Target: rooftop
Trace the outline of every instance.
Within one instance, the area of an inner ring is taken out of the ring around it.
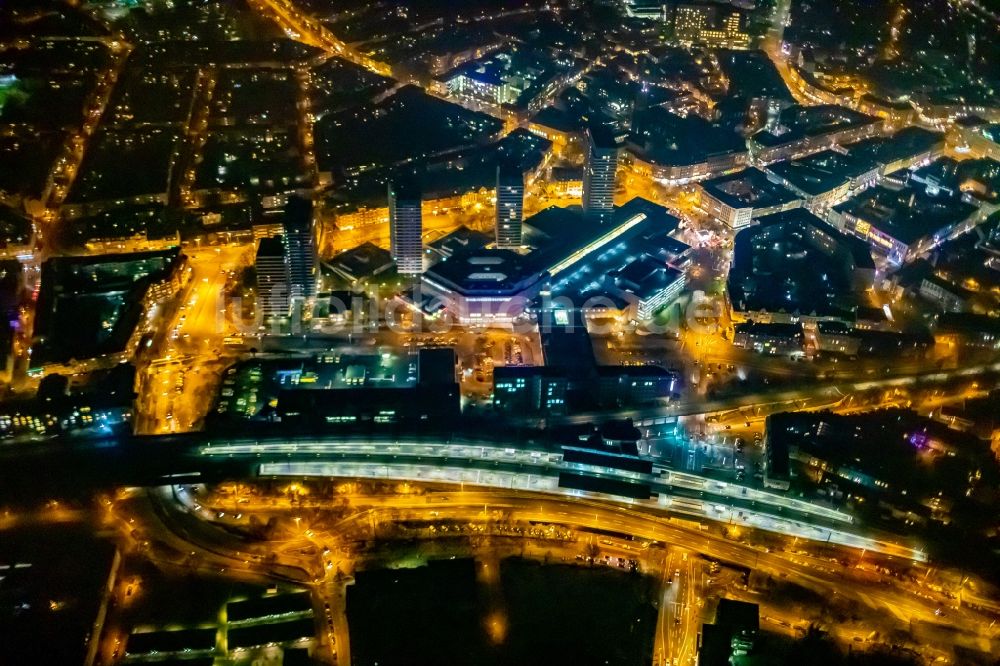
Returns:
[[[597,364],[590,335],[579,311],[568,311],[569,319],[566,325],[554,324],[540,328],[540,337],[545,367],[559,369],[572,378],[578,378],[596,371]]]
[[[736,334],[746,334],[753,337],[761,336],[766,337],[789,338],[797,338],[803,336],[803,329],[802,324],[778,323],[748,322],[735,324],[735,330]]]
[[[654,296],[673,283],[682,276],[683,272],[669,266],[665,265],[663,261],[647,255],[642,255],[639,259],[629,262],[610,275],[616,286],[635,294],[638,298],[645,300]]]
[[[284,255],[284,244],[281,236],[272,236],[259,239],[258,246],[256,252],[256,257],[258,260],[265,257],[274,258],[282,258]]]
[[[338,57],[332,57],[310,70],[310,91],[316,108],[332,111],[339,110],[365,102],[378,94],[388,90],[396,83],[391,79],[379,75],[361,66]]]
[[[228,631],[228,646],[231,650],[266,645],[273,643],[284,643],[295,642],[301,639],[315,639],[315,621],[311,618],[300,618],[289,621],[231,628]]]
[[[970,471],[989,455],[988,446],[974,437],[951,429],[945,425],[904,409],[887,409],[852,415],[841,415],[828,412],[788,412],[773,414],[768,417],[766,428],[769,443],[780,440],[790,448],[794,447],[829,463],[828,474],[884,492],[908,495],[915,501],[925,494],[964,495]],[[952,455],[939,455],[946,450],[952,450]],[[871,442],[880,442],[877,448],[871,447]]]
[[[390,252],[370,242],[365,243],[335,256],[326,263],[336,272],[347,279],[352,281],[369,279],[391,268],[394,263]]]
[[[753,140],[760,145],[767,147],[782,145],[809,137],[822,135],[846,129],[881,122],[877,118],[837,105],[824,105],[810,106],[792,105],[781,112],[776,128],[772,130],[764,130],[753,135]]]
[[[656,164],[669,166],[695,164],[716,156],[747,151],[744,139],[736,133],[708,122],[695,115],[682,117],[672,113],[659,106],[642,111],[636,111],[628,144],[639,152],[642,158]]]
[[[926,183],[931,191],[938,187],[947,188],[954,192],[965,192],[984,200],[995,202],[1000,198],[1000,162],[987,157],[975,159],[959,160],[949,157],[942,157],[910,173],[910,180]]]
[[[163,251],[81,257],[61,257],[49,259],[41,267],[41,282],[34,329],[36,341],[32,348],[32,365],[36,367],[49,362],[66,362],[72,359],[84,359],[121,351],[139,322],[142,311],[142,300],[150,284],[168,278],[181,264],[179,249]]]
[[[862,159],[831,150],[825,150],[806,157],[788,160],[771,164],[765,169],[810,196],[821,195],[878,167],[874,161]]]
[[[734,309],[741,311],[760,311],[796,313],[852,319],[859,306],[867,301],[861,291],[866,282],[856,271],[874,271],[874,264],[867,244],[856,238],[847,236],[803,208],[761,217],[758,225],[744,229],[737,234],[734,245],[734,258],[728,281],[728,288]]]
[[[502,48],[483,57],[466,62],[439,76],[438,80],[449,81],[461,76],[489,85],[505,87],[513,94],[509,101],[515,107],[524,108],[546,89],[547,85],[558,77],[569,73],[582,66],[583,62],[554,49],[532,48],[522,45],[515,45]]]
[[[584,130],[585,124],[579,117],[564,110],[551,106],[542,109],[531,118],[531,122],[556,131],[566,133],[578,132]]]
[[[485,142],[499,133],[502,128],[501,121],[486,114],[473,111],[429,95],[416,86],[405,86],[386,99],[322,116],[317,120],[315,128],[317,158],[321,169],[348,174],[357,174],[373,169],[426,158],[439,153]]]
[[[493,241],[493,236],[489,233],[473,230],[463,225],[454,231],[428,244],[429,249],[445,258],[451,257],[455,254],[464,250],[478,250],[484,248]]]
[[[988,334],[996,336],[1000,341],[1000,318],[982,314],[945,312],[938,315],[936,321],[936,330],[942,332],[968,334]]]
[[[179,40],[150,41],[141,45],[132,56],[133,61],[150,63],[165,62],[195,65],[237,65],[241,66],[254,65],[266,65],[289,66],[310,61],[321,54],[320,50],[293,40],[284,38],[272,40],[211,40],[205,41]]]
[[[939,232],[966,219],[976,211],[977,207],[952,196],[930,196],[925,191],[906,187],[897,190],[882,186],[868,189],[834,208],[837,212],[850,214],[870,224],[880,231],[908,245]]]
[[[745,50],[720,51],[716,54],[721,67],[729,80],[728,95],[746,99],[765,98],[792,103],[793,99],[778,71],[772,62],[763,51]]]
[[[579,207],[550,207],[525,220],[525,243],[533,249],[530,255],[542,269],[562,275],[553,287],[554,292],[570,288],[569,283],[576,281],[582,290],[583,284],[578,282],[580,272],[587,275],[601,261],[618,253],[627,251],[635,238],[644,235],[660,249],[680,249],[673,241],[658,242],[678,226],[679,221],[663,207],[641,198],[636,197],[623,205],[616,207],[610,219],[604,221],[586,218]],[[580,263],[586,256],[588,261]],[[618,268],[619,264],[607,268]]]
[[[875,137],[867,139],[845,146],[853,158],[861,160],[869,160],[882,164],[889,164],[893,162],[921,154],[944,144],[944,135],[918,127],[908,127],[899,131],[890,137]]]
[[[10,245],[25,245],[30,241],[32,234],[32,221],[19,212],[0,205],[0,249]]]
[[[226,605],[227,621],[232,622],[240,622],[273,616],[297,613],[311,613],[312,609],[309,592],[302,592],[275,595],[230,602]]]
[[[362,204],[385,205],[388,181],[401,176],[415,183],[420,189],[425,199],[443,198],[495,187],[498,163],[510,165],[524,173],[531,172],[541,164],[550,146],[550,142],[523,129],[516,129],[498,141],[487,144],[461,148],[422,158],[415,158],[400,167],[373,167],[361,173],[344,176],[330,193],[330,197],[335,204],[346,209]]]
[[[507,249],[475,249],[469,248],[460,251],[429,268],[425,274],[425,279],[465,295],[512,294],[525,290],[540,280],[544,272],[538,263],[525,256]]]
[[[800,197],[782,185],[773,181],[762,171],[756,168],[748,168],[735,173],[706,180],[701,183],[701,187],[709,194],[732,208],[766,208],[792,202]]]
[[[126,649],[126,655],[164,654],[197,651],[212,651],[215,646],[216,628],[196,628],[192,629],[160,630],[132,633],[128,638]]]
[[[171,171],[180,145],[181,133],[179,129],[155,127],[120,130],[101,129],[92,138],[84,159],[79,168],[79,173],[67,198],[67,203],[83,203],[112,200],[151,195],[166,195]],[[136,169],[135,164],[142,164],[142,169]]]
[[[715,624],[737,631],[757,631],[759,627],[759,608],[758,604],[723,598],[719,600],[719,604],[716,613]]]

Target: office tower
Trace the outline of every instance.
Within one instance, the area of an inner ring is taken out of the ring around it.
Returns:
[[[699,42],[717,46],[746,47],[749,42],[749,35],[744,28],[744,15],[738,10],[727,10],[718,5],[697,4],[693,5],[678,5],[675,14],[675,38],[680,41],[693,43]]]
[[[418,186],[411,181],[402,179],[390,183],[388,192],[391,254],[397,265],[397,271],[403,275],[416,275],[423,272],[423,260],[421,194]]]
[[[700,41],[703,30],[710,21],[715,11],[713,7],[702,5],[679,5],[675,12],[675,38],[681,41],[690,42]]]
[[[495,231],[496,247],[501,248],[517,248],[521,246],[522,232],[524,189],[524,181],[523,174],[518,166],[507,163],[501,163],[497,168],[496,191],[496,212]]]
[[[610,129],[603,127],[591,127],[587,133],[587,150],[584,167],[582,205],[584,214],[590,216],[608,216],[612,211],[619,146],[616,138]]]
[[[255,267],[257,278],[257,311],[265,317],[288,316],[290,306],[290,272],[284,244],[280,237],[275,236],[260,239],[255,258]]]
[[[315,248],[312,201],[299,197],[292,197],[285,208],[283,227],[285,252],[287,256],[290,280],[289,286],[291,299],[311,299],[315,297],[317,288],[317,258]]]

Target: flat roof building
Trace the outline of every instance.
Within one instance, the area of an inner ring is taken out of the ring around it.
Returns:
[[[737,133],[709,122],[695,115],[679,116],[660,106],[635,111],[626,149],[634,171],[665,183],[684,183],[703,179],[709,176],[745,167],[749,158],[745,140]]]
[[[702,624],[702,633],[698,659],[698,666],[728,666],[734,663],[743,663],[737,659],[753,652],[759,630],[759,608],[757,604],[730,599],[721,598],[718,605],[714,624]]]
[[[802,324],[745,322],[736,324],[733,343],[735,346],[771,355],[786,354],[803,350],[804,334]]]
[[[460,252],[467,250],[479,250],[485,248],[494,241],[494,237],[487,233],[474,230],[461,225],[458,229],[428,244],[427,248],[432,255],[436,255],[440,259],[446,259]]]
[[[52,257],[41,265],[41,280],[35,312],[29,371],[75,373],[113,365],[130,358],[137,348],[140,338],[157,320],[146,316],[152,306],[174,296],[190,273],[183,270],[184,256],[175,248],[170,250],[77,257]]]
[[[763,468],[763,481],[765,487],[786,491],[790,488],[790,466],[788,440],[779,434],[775,434],[775,430],[772,426],[772,415],[765,418],[765,434],[763,440],[764,463]]]
[[[456,382],[457,358],[454,348],[431,348],[429,349],[421,349],[418,353],[418,385],[427,387],[451,385]]]
[[[813,210],[820,210],[839,202],[856,192],[875,184],[879,178],[881,165],[877,162],[854,157],[834,150],[824,150],[808,156],[773,163],[764,168],[766,172],[804,200],[804,205]]]
[[[758,163],[766,164],[775,161],[802,156],[841,144],[858,141],[881,134],[884,124],[882,120],[839,105],[825,104],[813,106],[793,105],[783,110],[771,126],[753,135],[748,143],[752,157]]]
[[[727,290],[734,320],[791,323],[814,320],[837,320],[853,324],[858,309],[867,303],[865,292],[874,286],[875,266],[867,244],[838,230],[803,208],[761,217],[758,224],[740,231],[735,238],[733,260],[728,277]]]
[[[706,212],[735,229],[746,227],[759,217],[798,207],[803,203],[799,195],[778,182],[769,178],[767,174],[757,168],[749,168],[735,173],[703,181],[699,185],[702,207]]]
[[[927,130],[919,127],[907,127],[888,137],[873,137],[843,146],[853,158],[880,163],[880,174],[885,175],[919,164],[928,162],[943,151],[945,143],[944,134]]]
[[[985,211],[957,197],[949,196],[932,196],[923,191],[907,187],[896,189],[878,185],[832,208],[828,220],[838,228],[866,240],[876,252],[886,257],[892,264],[902,264],[937,246],[946,240],[972,228],[985,218]]]
[[[560,309],[540,313],[544,319],[538,323],[545,366],[507,366],[494,369],[494,407],[500,411],[559,413],[573,410],[645,404],[670,398],[678,389],[680,378],[676,372],[655,365],[633,366],[598,365],[593,346],[593,341],[587,329],[584,312],[579,309]]]
[[[506,249],[481,249],[461,251],[429,268],[424,275],[422,283],[425,290],[440,300],[445,309],[463,325],[510,324],[522,314],[529,303],[541,289],[544,269],[528,257]]]
[[[638,259],[628,263],[609,275],[610,283],[624,294],[632,296],[635,302],[635,311],[632,318],[637,321],[645,321],[651,319],[656,312],[676,299],[680,294],[686,282],[686,277],[684,272],[666,265],[663,261],[648,255],[644,255]]]
[[[652,288],[652,282],[643,285],[648,308],[664,298],[660,291],[675,292],[683,286],[680,264],[668,267],[669,258],[680,258],[688,246],[666,236],[679,222],[662,207],[637,197],[603,217],[588,217],[577,207],[550,207],[524,221],[523,252],[494,248],[477,247],[464,249],[430,267],[424,275],[423,292],[464,324],[510,324],[525,312],[543,289],[548,288],[553,295],[580,296],[588,286],[578,278],[597,265],[606,273],[622,268],[628,258],[641,255],[640,250],[623,251],[638,243],[635,239],[641,236],[649,240],[650,257],[662,263],[663,269],[659,275],[665,281],[658,292]],[[601,282],[602,288],[617,286]]]
[[[391,269],[393,265],[393,260],[390,252],[369,242],[336,255],[326,265],[339,276],[352,283],[366,282]]]
[[[309,592],[301,591],[246,599],[227,602],[226,607],[227,622],[231,625],[235,625],[265,620],[274,621],[280,618],[287,619],[297,616],[309,616],[313,615]]]
[[[1000,318],[982,314],[945,312],[937,316],[935,327],[935,336],[954,338],[963,346],[976,347],[987,349],[1000,349]]]

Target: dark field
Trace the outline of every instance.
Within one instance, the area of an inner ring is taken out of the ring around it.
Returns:
[[[478,581],[472,560],[440,561],[417,569],[362,572],[347,590],[352,662],[357,666],[464,666],[547,664],[629,666],[650,663],[657,612],[651,604],[653,584],[647,577],[606,569],[542,564],[513,558],[502,562],[498,589],[488,589]],[[492,634],[486,628],[497,620],[500,629]]]

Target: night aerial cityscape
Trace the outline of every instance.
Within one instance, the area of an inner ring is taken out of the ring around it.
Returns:
[[[1000,665],[1000,0],[0,0],[0,666],[861,666]]]

